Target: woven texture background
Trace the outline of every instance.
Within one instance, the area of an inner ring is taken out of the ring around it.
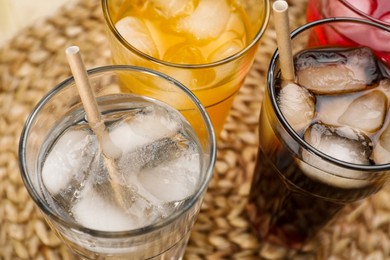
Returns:
[[[259,111],[265,84],[265,74],[270,58],[276,47],[272,19],[263,39],[254,65],[245,83],[235,101],[218,145],[218,158],[213,179],[208,190],[186,252],[185,259],[379,259],[390,259],[390,190],[386,189],[366,200],[347,208],[341,216],[300,252],[292,251],[266,244],[257,239],[251,229],[245,214],[245,207],[257,151],[257,128]],[[48,90],[71,74],[64,53],[65,47],[76,44],[81,47],[87,68],[110,64],[110,54],[99,0],[81,0],[66,5],[50,18],[38,22],[25,30],[1,47],[0,52],[0,259],[76,259],[48,227],[37,208],[29,197],[20,177],[17,154],[20,133],[27,116],[38,101]],[[290,0],[290,26],[295,28],[305,22],[306,0]]]

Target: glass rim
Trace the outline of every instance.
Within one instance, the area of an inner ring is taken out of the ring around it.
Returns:
[[[191,197],[183,208],[163,220],[136,229],[121,231],[102,231],[88,228],[73,222],[66,221],[53,211],[43,200],[39,193],[34,187],[28,173],[26,155],[26,150],[28,138],[32,124],[35,118],[48,101],[49,101],[60,91],[68,87],[75,82],[73,76],[67,78],[58,84],[45,95],[36,105],[28,117],[21,132],[19,145],[18,149],[19,163],[22,179],[27,190],[31,197],[43,212],[56,222],[68,228],[74,229],[93,236],[104,238],[124,238],[140,236],[159,230],[169,225],[194,206],[194,205],[203,195],[206,191],[213,175],[213,171],[216,159],[216,138],[212,123],[205,109],[198,99],[188,88],[178,81],[168,75],[146,68],[128,65],[111,65],[107,66],[101,66],[87,70],[88,75],[97,75],[101,73],[120,71],[129,71],[139,73],[143,73],[155,76],[161,78],[170,82],[180,89],[192,100],[202,117],[206,127],[210,144],[209,152],[207,157],[209,161],[204,170],[204,180]]]
[[[267,90],[270,95],[271,104],[273,109],[276,113],[277,118],[289,135],[291,137],[305,150],[310,152],[331,163],[347,169],[365,171],[369,172],[390,170],[390,163],[386,164],[372,165],[363,165],[350,163],[336,159],[316,149],[306,142],[302,137],[297,134],[284,117],[277,103],[274,80],[275,76],[274,71],[275,71],[279,56],[279,51],[276,49],[271,59],[267,74]],[[301,26],[292,31],[290,35],[292,40],[293,39],[303,32],[314,27],[325,24],[334,23],[347,22],[360,23],[382,29],[390,33],[390,28],[372,21],[358,18],[342,17],[337,17],[333,18],[326,18],[314,21]]]
[[[108,7],[108,0],[102,0],[103,15],[105,22],[108,27],[110,33],[128,50],[130,50],[137,55],[142,58],[147,59],[154,63],[170,67],[185,69],[198,69],[214,67],[228,63],[233,60],[237,59],[241,57],[251,49],[254,45],[258,43],[260,39],[263,35],[268,25],[270,18],[271,9],[270,4],[270,0],[263,0],[265,4],[263,22],[255,35],[249,44],[244,48],[240,51],[224,59],[213,62],[201,64],[183,64],[170,62],[159,59],[142,52],[135,48],[124,39],[117,30],[114,25],[112,21]]]
[[[357,8],[347,0],[339,0],[339,2],[340,2],[349,9],[358,15],[359,15],[367,19],[375,22],[385,26],[390,26],[390,22],[387,22],[376,18],[371,16],[368,14]]]

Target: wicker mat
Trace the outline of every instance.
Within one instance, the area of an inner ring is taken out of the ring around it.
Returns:
[[[257,124],[265,81],[265,74],[271,55],[276,47],[273,25],[271,21],[252,69],[236,100],[222,134],[218,149],[218,157],[214,176],[207,193],[184,258],[186,259],[390,259],[390,190],[384,190],[370,198],[345,210],[338,219],[300,252],[292,251],[262,243],[251,231],[245,212],[245,207],[257,150]],[[76,44],[81,47],[87,68],[110,64],[110,53],[105,33],[99,0],[82,0],[70,2],[51,18],[38,22],[23,31],[0,48],[0,259],[76,259],[48,227],[27,193],[20,178],[17,157],[17,149],[21,130],[27,116],[38,101],[49,89],[70,75],[64,52],[67,46]],[[305,14],[306,0],[290,0],[291,27],[295,28],[305,22]]]

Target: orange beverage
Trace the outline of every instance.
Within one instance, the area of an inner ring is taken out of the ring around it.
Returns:
[[[146,67],[160,71],[178,80],[190,89],[202,102],[211,118],[217,135],[220,134],[232,103],[252,64],[261,38],[269,18],[269,0],[246,1],[226,0],[164,0],[135,1],[103,0],[103,10],[109,30],[109,38],[114,64],[129,64]],[[187,107],[179,99],[176,109],[183,109]],[[169,95],[169,90],[162,89],[161,95]]]

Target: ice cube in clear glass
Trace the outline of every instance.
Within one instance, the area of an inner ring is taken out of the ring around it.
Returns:
[[[87,187],[82,193],[79,199],[72,208],[72,214],[78,224],[91,229],[103,231],[121,231],[134,229],[140,226],[136,219],[130,216],[122,209],[115,204],[111,203],[104,198],[97,190]]]
[[[148,192],[164,203],[179,202],[188,198],[194,193],[199,182],[200,162],[198,153],[191,144],[186,151],[182,151],[179,158],[171,160],[165,160],[154,167],[148,167],[143,169],[138,176],[140,183]]]
[[[115,160],[117,177],[113,178],[104,166],[105,161],[100,158],[100,170],[95,172],[94,177],[94,190],[109,203],[116,205],[136,220],[143,218],[148,221],[152,221],[165,212],[169,207],[162,198],[154,196],[153,191],[145,188],[141,181],[140,176],[148,177],[148,174],[143,175],[143,172],[154,172],[150,176],[156,180],[161,176],[170,173],[165,171],[163,165],[176,161],[186,155],[190,148],[196,146],[181,131],[185,132],[178,112],[170,112],[166,107],[150,105],[135,110],[131,113],[118,117],[109,124],[110,134],[111,137],[122,151],[121,157]],[[180,168],[184,166],[175,164],[178,168],[170,167],[175,170],[179,181],[181,174]],[[191,170],[199,174],[199,168],[192,167],[188,161],[183,161],[184,165],[191,167]],[[176,189],[178,185],[174,181],[166,184]],[[135,212],[143,212],[142,216],[132,214]],[[187,185],[186,191],[192,191]],[[162,189],[156,186],[155,189]],[[136,107],[142,107],[141,104]]]
[[[149,106],[145,106],[141,109],[136,109],[133,114],[129,111],[126,116],[121,118],[116,122],[112,123],[109,127],[110,136],[114,144],[121,149],[123,153],[125,153],[138,147],[141,147],[164,137],[174,136],[182,127],[179,119],[179,115],[175,113],[171,113],[165,108],[161,106],[155,106],[151,105]]]
[[[55,195],[67,190],[73,179],[77,180],[80,182],[85,178],[84,174],[89,170],[88,168],[93,158],[97,151],[96,139],[90,131],[85,127],[74,127],[68,129],[65,133],[61,135],[51,149],[46,158],[42,168],[42,180],[44,185],[51,195]]]

